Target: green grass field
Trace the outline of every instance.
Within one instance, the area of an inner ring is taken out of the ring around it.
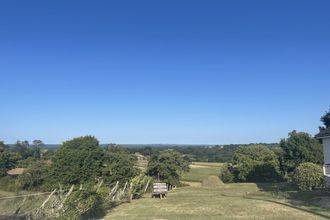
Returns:
[[[193,162],[190,166],[190,172],[184,173],[182,177],[182,181],[187,182],[200,182],[205,179],[209,176],[213,175],[215,176],[219,176],[220,171],[220,167],[223,165],[220,163],[215,163],[197,162]]]
[[[122,204],[109,212],[105,219],[112,220],[174,220],[181,219],[185,220],[234,219],[330,219],[330,207],[326,206],[330,204],[330,200],[326,200],[330,197],[330,192],[298,192],[291,189],[285,184],[265,184],[243,183],[227,184],[222,188],[204,188],[196,183],[204,179],[209,175],[218,175],[220,164],[194,163],[191,168],[191,172],[184,175],[184,180],[192,183],[193,186],[178,188],[169,193],[167,199],[153,199],[147,194],[141,199],[135,200],[131,203]]]

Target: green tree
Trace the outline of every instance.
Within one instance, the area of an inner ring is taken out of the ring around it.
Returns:
[[[148,164],[147,173],[149,176],[153,177],[158,180],[161,181],[168,183],[172,185],[176,185],[179,184],[181,174],[184,172],[188,172],[189,170],[189,162],[185,160],[183,156],[179,153],[171,150],[161,151],[158,155],[153,155],[150,160]]]
[[[321,118],[321,123],[322,121],[325,127],[326,128],[330,128],[330,107],[328,111],[328,112],[325,113]]]
[[[277,181],[281,179],[280,166],[279,159],[277,155],[273,151],[266,147],[262,145],[252,145],[247,147],[241,147],[236,150],[234,154],[233,163],[233,167],[235,167],[236,171],[237,180],[245,182],[245,181],[254,182],[270,182]]]
[[[116,181],[120,181],[121,184],[123,184],[131,179],[135,176],[138,175],[139,171],[135,166],[136,162],[136,158],[132,155],[126,150],[120,147],[116,146],[110,146],[103,151],[105,151],[104,156],[102,173],[104,178],[106,182],[111,183],[115,182]]]
[[[30,147],[30,151],[32,156],[39,159],[41,158],[41,148],[45,147],[45,144],[40,140],[33,140],[32,145]]]
[[[15,167],[17,163],[17,162],[20,158],[20,156],[16,153],[12,152],[7,145],[6,145],[2,142],[0,142],[0,177],[5,176],[7,171],[10,169]]]
[[[94,181],[96,177],[100,177],[102,172],[103,164],[103,158],[104,154],[103,150],[100,146],[98,141],[95,137],[89,136],[80,137],[64,142],[60,148],[55,152],[53,159],[53,177],[54,181],[65,184],[77,184],[92,181]]]
[[[300,163],[309,162],[319,164],[323,164],[323,149],[321,144],[315,139],[310,135],[308,133],[292,131],[286,139],[282,139],[280,143],[280,147],[282,148],[283,152],[282,159],[281,157],[282,168],[285,173],[292,173],[295,169]]]
[[[13,149],[13,151],[17,152],[22,158],[22,159],[26,159],[31,156],[31,152],[29,148],[29,142],[25,140],[26,141],[20,141],[18,140],[15,145]]]

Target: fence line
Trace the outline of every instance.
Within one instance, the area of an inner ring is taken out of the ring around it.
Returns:
[[[51,192],[46,192],[42,193],[28,194],[16,196],[2,197],[1,196],[0,200],[10,199],[24,197],[37,196],[42,195],[51,194]]]

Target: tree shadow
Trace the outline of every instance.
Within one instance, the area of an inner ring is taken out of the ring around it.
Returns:
[[[286,206],[292,208],[310,213],[323,218],[330,219],[330,214],[322,214],[321,212],[329,211],[329,208],[321,206],[318,202],[323,198],[330,198],[330,192],[325,189],[321,189],[310,191],[297,191],[296,187],[292,184],[288,183],[256,183],[260,191],[264,192],[271,193],[274,197],[274,200],[265,198],[255,197],[245,197],[248,199],[260,200],[274,203]],[[277,197],[286,199],[287,203],[280,202],[275,199]]]

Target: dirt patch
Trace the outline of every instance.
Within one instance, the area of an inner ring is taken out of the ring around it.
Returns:
[[[203,187],[212,188],[218,188],[223,187],[226,185],[218,178],[220,177],[214,176],[209,176],[208,178],[202,181],[202,185]]]

